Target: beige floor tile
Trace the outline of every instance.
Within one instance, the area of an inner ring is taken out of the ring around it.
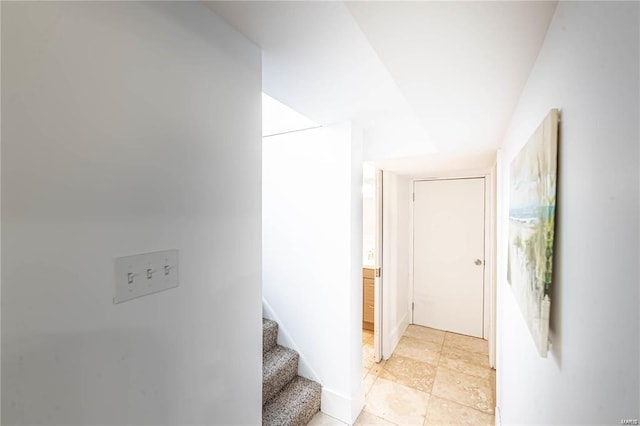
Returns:
[[[342,426],[347,424],[336,419],[321,412],[318,412],[311,420],[308,424],[310,426]]]
[[[439,363],[439,366],[443,366],[447,368],[487,379],[490,377],[491,369],[489,365],[488,356],[479,353],[466,351],[455,347],[445,346],[442,351]]]
[[[355,425],[420,425],[424,421],[424,425],[461,425],[465,424],[480,425],[494,423],[493,409],[495,404],[495,371],[488,366],[488,345],[484,340],[419,326],[411,325],[404,334],[391,359],[376,364],[373,360],[373,333],[363,332],[363,385],[366,397],[366,405]]]
[[[445,336],[444,343],[444,347],[453,347],[464,350],[481,354],[488,355],[488,342],[482,339],[464,335],[452,333],[447,332]]]
[[[427,410],[425,425],[471,425],[476,426],[485,425],[489,426],[494,424],[494,419],[493,415],[476,410],[472,408],[433,396],[431,396]]]
[[[357,419],[354,425],[357,426],[380,425],[389,425],[394,426],[395,424],[376,416],[363,410]]]
[[[419,361],[426,362],[433,365],[437,365],[442,347],[441,345],[433,342],[420,340],[409,337],[402,337],[394,352],[395,355],[399,355]]]
[[[363,380],[363,384],[365,395],[367,395],[378,377],[377,375],[373,374],[369,373],[371,374],[366,375]]]
[[[429,394],[411,388],[382,378],[378,378],[366,398],[365,410],[370,413],[378,417],[396,424],[405,426],[418,425],[422,425],[425,417],[427,404],[429,399]]]
[[[362,330],[362,341],[363,345],[369,345],[373,346],[374,342],[374,333],[370,331],[366,330]]]
[[[409,325],[403,336],[410,337],[435,343],[442,344],[445,336],[445,332],[443,331],[417,325]]]
[[[436,371],[436,367],[424,362],[418,361],[395,354],[387,361],[379,375],[379,377],[399,383],[424,392],[430,393],[434,382]]]
[[[381,362],[377,363],[374,362],[374,363],[370,369],[369,373],[377,375],[379,375],[387,361],[385,360],[381,360]]]
[[[369,374],[370,370],[369,368],[364,368],[363,366],[362,373],[362,377],[364,378]]]
[[[438,367],[432,391],[432,395],[462,404],[488,413],[493,414],[494,405],[491,388],[488,379],[477,377],[442,367]]]
[[[365,368],[369,369],[373,366],[374,362],[374,350],[373,346],[369,345],[363,345],[363,368]]]

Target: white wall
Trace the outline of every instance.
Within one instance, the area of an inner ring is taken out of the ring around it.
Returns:
[[[635,2],[561,2],[558,7],[543,46],[512,120],[498,163],[499,227],[498,373],[498,403],[503,424],[619,424],[621,419],[639,419],[639,330],[638,301],[639,153],[639,4]],[[555,274],[551,299],[551,349],[547,359],[540,358],[506,280],[506,236],[508,220],[508,175],[510,162],[552,107],[561,108],[558,193],[556,231]]]
[[[349,373],[350,389],[350,407],[347,416],[338,417],[349,424],[353,424],[365,405],[365,396],[362,372],[362,300],[363,294],[362,285],[363,281],[361,260],[363,247],[363,217],[362,194],[363,172],[363,132],[358,126],[351,123],[350,153],[350,178],[349,182],[350,202],[350,232],[349,236],[350,246],[350,274],[348,286],[350,291],[350,315],[349,322],[343,325],[349,331],[349,350],[348,357],[351,369]],[[324,402],[329,402],[327,397]]]
[[[51,3],[2,2],[2,424],[112,424],[260,424],[261,412],[261,277],[260,132],[261,84],[260,51],[199,3],[109,3],[87,2]],[[170,248],[180,249],[180,287],[114,306],[112,257]]]
[[[411,320],[409,307],[410,303],[410,269],[411,261],[410,257],[411,235],[410,219],[411,197],[411,182],[409,178],[384,171],[383,176],[383,268],[382,276],[383,280],[383,356],[386,360],[390,357]]]
[[[322,411],[346,422],[354,421],[363,404],[361,343],[362,265],[362,175],[361,142],[352,139],[351,130],[347,128],[321,128],[265,138],[263,146],[263,248],[264,298],[296,345],[307,365],[301,368],[301,373],[316,376],[323,386]]]

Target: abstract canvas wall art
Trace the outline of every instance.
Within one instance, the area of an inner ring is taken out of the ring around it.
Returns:
[[[549,346],[548,334],[549,330],[550,295],[553,267],[556,201],[558,125],[559,114],[557,109],[552,109],[522,149],[512,161],[510,172],[510,184],[508,258],[507,278],[541,356],[546,358]]]

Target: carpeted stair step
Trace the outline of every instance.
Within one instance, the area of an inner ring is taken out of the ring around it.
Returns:
[[[286,385],[276,396],[263,407],[263,426],[298,426],[307,425],[313,416],[320,410],[321,394],[321,387],[319,383],[297,376]]]
[[[277,345],[263,355],[263,406],[271,399],[288,383],[297,375],[298,364],[299,356],[297,352],[291,349]]]
[[[267,352],[274,348],[276,345],[278,333],[278,323],[274,321],[263,318],[263,355]]]

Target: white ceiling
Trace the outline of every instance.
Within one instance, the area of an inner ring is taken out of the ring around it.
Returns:
[[[379,1],[331,2],[234,1],[230,2],[206,2],[209,7],[252,41],[263,49],[263,91],[317,123],[325,125],[351,120],[364,128],[367,141],[364,157],[379,164],[393,164],[397,172],[402,173],[403,167],[427,169],[480,168],[491,164],[486,155],[498,147],[539,50],[557,2],[491,2]]]

